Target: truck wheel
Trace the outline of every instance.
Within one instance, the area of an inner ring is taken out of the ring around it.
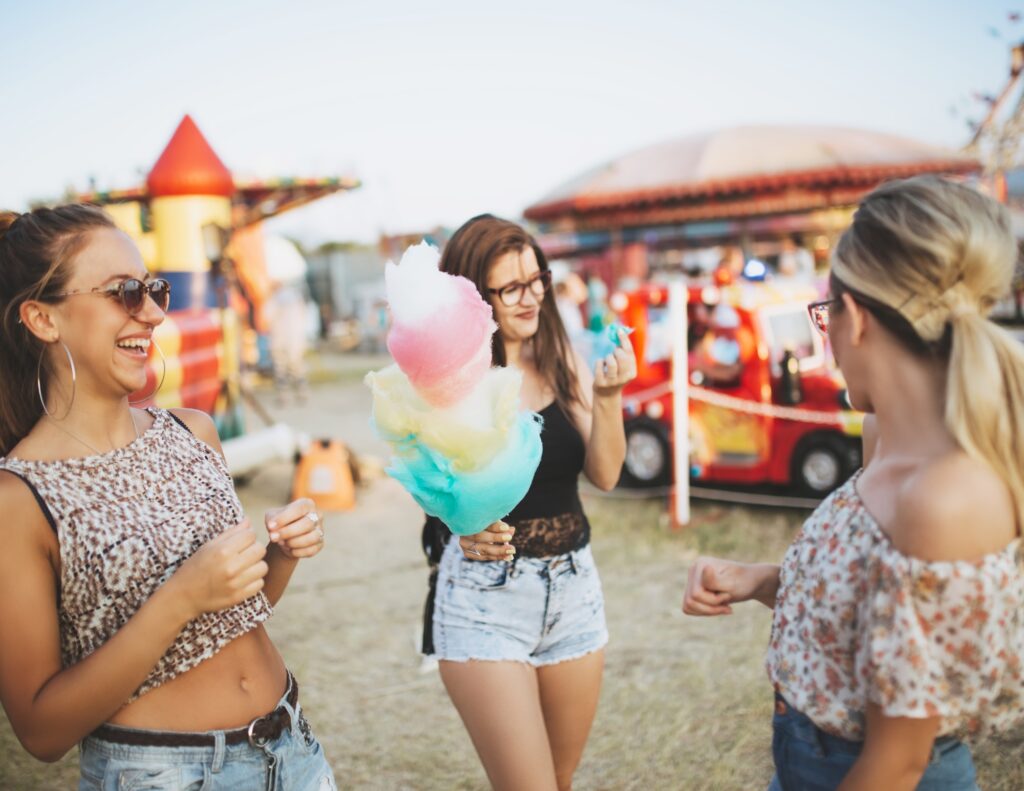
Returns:
[[[626,454],[620,481],[621,485],[631,488],[642,488],[667,486],[671,479],[671,459],[670,446],[665,427],[652,420],[641,418],[628,422],[625,427],[626,437]]]
[[[846,480],[850,468],[851,452],[846,443],[841,437],[827,434],[821,434],[810,436],[800,443],[794,456],[792,466],[792,482],[802,493],[814,497],[824,497]]]

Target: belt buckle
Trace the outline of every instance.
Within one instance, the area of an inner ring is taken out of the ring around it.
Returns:
[[[265,717],[257,717],[250,722],[247,728],[247,739],[250,746],[262,749],[269,739],[257,737],[254,732],[254,730],[257,725]]]

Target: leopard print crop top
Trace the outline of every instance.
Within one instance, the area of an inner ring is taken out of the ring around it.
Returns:
[[[196,437],[167,410],[149,409],[155,423],[131,444],[104,454],[57,461],[35,461],[0,457],[0,467],[27,481],[56,532],[60,549],[60,570],[58,616],[63,667],[77,663],[108,641],[170,576],[206,542],[243,519],[243,512],[223,457]],[[273,613],[268,599],[261,593],[229,608],[202,615],[189,622],[128,702],[198,665],[234,639],[256,627]]]

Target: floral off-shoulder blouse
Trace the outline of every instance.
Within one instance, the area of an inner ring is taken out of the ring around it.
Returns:
[[[1019,537],[1002,550],[975,561],[930,562],[910,557],[897,550],[863,505],[856,488],[859,472],[824,501],[806,522],[784,557],[766,664],[769,676],[778,693],[825,731],[852,740],[864,739],[866,704],[874,701],[888,717],[942,718],[938,736],[951,735],[971,742],[1024,721],[1024,547]]]

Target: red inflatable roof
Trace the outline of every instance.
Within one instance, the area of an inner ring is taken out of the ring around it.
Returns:
[[[147,177],[148,192],[151,197],[194,195],[232,197],[236,191],[231,173],[213,150],[189,115],[185,115],[168,144]]]
[[[883,180],[925,173],[965,174],[979,171],[979,163],[974,158],[916,141],[871,131],[813,126],[748,126],[689,136],[634,151],[584,173],[558,187],[523,212],[528,219],[547,223],[571,216],[585,223],[627,222],[645,222],[653,220],[678,221],[765,213],[836,204],[840,192],[853,201]],[[791,206],[772,205],[781,198]]]

